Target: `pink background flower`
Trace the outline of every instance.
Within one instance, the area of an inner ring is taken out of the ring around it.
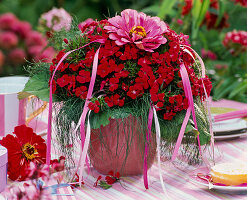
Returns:
[[[44,21],[46,22],[44,23],[46,26],[54,31],[59,31],[63,29],[63,28],[67,31],[69,31],[71,26],[72,18],[68,12],[66,12],[63,8],[57,9],[59,8],[53,8],[53,9],[46,13],[42,14],[40,21],[41,25],[43,20]]]

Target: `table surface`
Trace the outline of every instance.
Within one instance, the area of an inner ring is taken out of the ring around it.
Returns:
[[[144,200],[167,199],[163,192],[160,182],[157,163],[155,163],[148,172],[149,186],[148,190],[145,189],[142,176],[126,177],[121,178],[120,183],[115,183],[112,188],[105,190],[93,187],[93,186],[98,174],[93,170],[86,180],[85,186],[75,191],[77,199],[81,199],[90,200],[95,199],[99,200],[114,199],[133,199]],[[247,200],[247,192],[244,194],[230,194],[219,192],[215,190],[211,190],[207,187],[200,186],[191,181],[191,178],[180,169],[168,167],[165,163],[162,167],[163,178],[170,200],[243,200]],[[220,141],[216,141],[215,147],[220,156],[222,157],[216,156],[216,162],[235,162],[242,161],[247,162],[247,137],[242,137],[229,140]],[[236,109],[247,109],[247,104],[233,102],[226,100],[212,103],[211,107],[230,107]]]
[[[101,200],[110,199],[135,199],[142,200],[146,199],[150,200],[159,199],[167,199],[162,190],[159,178],[158,167],[156,162],[148,172],[149,182],[149,188],[150,189],[146,190],[143,184],[143,180],[142,176],[128,177],[122,177],[120,183],[115,183],[112,188],[105,190],[101,188],[97,188],[93,187],[93,183],[94,183],[97,177],[97,173],[94,171],[87,177],[85,185],[80,190],[76,190],[75,193],[77,198],[80,199],[90,200],[95,199]],[[182,170],[175,168],[171,169],[166,167],[166,165],[162,165],[163,175],[163,179],[169,196],[171,200],[243,200],[247,200],[247,193],[243,194],[227,194],[208,189],[207,187],[200,186],[191,181],[188,175],[185,174]],[[216,162],[220,162],[224,161],[229,162],[247,161],[247,153],[246,149],[247,145],[247,137],[245,138],[238,138],[233,140],[229,140],[216,142],[216,149],[217,147],[223,156]]]
[[[80,188],[74,190],[75,196],[71,197],[67,196],[61,196],[57,199],[69,200],[69,199],[98,200],[133,199],[144,200],[167,199],[163,192],[160,181],[157,163],[155,162],[153,166],[148,170],[149,190],[145,189],[142,176],[121,177],[120,182],[113,184],[112,188],[105,190],[99,187],[93,187],[94,183],[99,175],[96,171],[92,169],[90,175],[86,176],[85,185]],[[170,200],[243,200],[247,200],[247,193],[243,194],[230,194],[218,192],[214,190],[209,190],[209,188],[198,185],[191,181],[191,178],[183,171],[174,167],[171,167],[166,164],[161,165],[164,183],[168,193]],[[215,147],[222,156],[216,159],[216,162],[238,162],[239,160],[247,162],[247,137],[242,137],[234,139],[222,141],[216,141]],[[230,107],[236,109],[247,109],[247,104],[237,103],[230,101],[224,100],[219,102],[213,103],[212,107]],[[61,193],[66,194],[67,192],[63,192]]]

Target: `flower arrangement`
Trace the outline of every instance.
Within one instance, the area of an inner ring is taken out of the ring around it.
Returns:
[[[71,158],[73,153],[71,148],[67,148],[79,137],[84,145],[90,136],[90,130],[86,137],[78,131],[72,131],[76,124],[81,122],[81,132],[84,132],[85,112],[89,109],[87,129],[91,128],[91,138],[88,151],[91,163],[95,166],[106,166],[116,172],[119,171],[121,175],[128,175],[123,171],[137,166],[154,159],[146,155],[149,148],[149,155],[155,154],[156,147],[155,128],[150,110],[154,110],[155,115],[159,123],[162,143],[162,149],[167,159],[171,158],[182,125],[186,134],[180,149],[181,159],[185,157],[189,163],[196,163],[201,159],[199,155],[200,145],[205,145],[209,143],[211,137],[209,131],[209,120],[203,102],[210,93],[212,86],[210,80],[204,73],[204,69],[196,58],[196,54],[191,48],[187,36],[175,32],[164,22],[157,17],[151,17],[130,9],[122,11],[120,15],[101,21],[87,20],[79,25],[79,30],[73,26],[69,32],[63,32],[58,39],[62,43],[62,48],[53,60],[51,65],[39,63],[29,68],[30,78],[23,92],[31,93],[47,101],[49,97],[48,82],[50,86],[50,92],[53,98],[57,132],[56,136],[61,146],[61,150]],[[187,121],[190,111],[191,107],[194,112],[193,117]],[[109,172],[98,168],[97,170],[103,173]],[[189,77],[184,81],[184,73]],[[130,160],[134,160],[136,164],[130,164]],[[88,149],[84,146],[82,153]],[[139,173],[143,171],[143,165]],[[136,130],[137,136],[133,135]],[[137,173],[132,171],[131,175]]]
[[[55,53],[54,49],[51,47],[45,48],[47,45],[47,41],[41,34],[37,32],[32,30],[31,26],[28,22],[17,19],[15,15],[11,13],[7,13],[0,15],[0,74],[19,74],[24,72],[20,66],[24,64],[26,60],[31,61],[35,60],[36,61],[42,60],[44,62],[50,62],[53,57]]]

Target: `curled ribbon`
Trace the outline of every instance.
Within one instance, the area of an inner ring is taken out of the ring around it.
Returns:
[[[175,147],[172,157],[172,161],[174,161],[175,160],[179,150],[186,127],[191,113],[192,113],[192,117],[194,122],[195,129],[198,130],[198,128],[196,120],[194,105],[192,93],[189,77],[185,66],[183,63],[180,66],[180,73],[181,75],[184,88],[185,95],[189,102],[189,106],[186,113],[185,118],[182,124],[178,138]],[[199,149],[200,154],[202,155],[201,150],[200,139],[198,134],[197,137],[197,138]]]
[[[50,80],[50,87],[49,102],[48,121],[47,140],[47,145],[46,160],[46,164],[48,165],[50,164],[51,156],[51,127],[52,121],[51,123],[52,117],[52,85],[55,74],[58,68],[65,58],[71,53],[78,50],[83,48],[91,44],[92,43],[96,42],[100,43],[104,43],[104,41],[103,39],[99,39],[94,41],[93,41],[77,49],[72,50],[66,53],[65,54],[60,60],[55,69]],[[98,62],[98,57],[99,49],[98,49],[94,57],[94,64],[97,64]],[[83,146],[85,139],[85,129],[82,133],[81,131],[81,140]],[[85,118],[88,110],[88,108],[84,106],[83,113],[85,113]],[[92,97],[89,95],[87,95],[87,99],[85,103],[85,105],[89,97],[90,98]],[[97,62],[95,62],[95,58],[97,55]],[[89,169],[89,165],[87,160],[86,162]],[[92,79],[90,82],[90,86],[92,81]],[[82,127],[81,130],[82,132]],[[84,136],[83,134],[84,132]],[[94,86],[94,83],[93,84]],[[87,111],[84,111],[85,110]]]
[[[202,78],[205,78],[205,70],[206,72],[205,66],[202,59],[197,53],[195,50],[190,47],[185,45],[183,50],[184,52],[188,53],[195,62],[199,70],[201,70],[201,72]],[[214,159],[214,135],[212,125],[212,120],[210,108],[210,101],[208,96],[207,93],[203,79],[202,79],[202,83],[206,99],[206,106],[208,113],[209,117],[208,118],[209,122],[209,126],[210,130],[211,140],[210,144],[213,156]],[[196,57],[199,61],[201,68],[198,65],[194,57],[190,51],[189,50],[193,51],[193,52],[196,56]],[[210,169],[210,166],[207,160],[208,159],[204,159],[204,160]]]
[[[149,110],[148,121],[148,127],[146,135],[146,141],[145,145],[144,160],[143,173],[144,185],[146,189],[148,189],[148,185],[147,172],[147,161],[148,157],[149,143],[151,136],[151,131],[153,116],[153,110],[151,106]]]

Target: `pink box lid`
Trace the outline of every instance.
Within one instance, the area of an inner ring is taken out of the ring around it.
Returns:
[[[0,167],[1,167],[7,163],[8,162],[8,158],[7,149],[1,145],[0,146]]]

